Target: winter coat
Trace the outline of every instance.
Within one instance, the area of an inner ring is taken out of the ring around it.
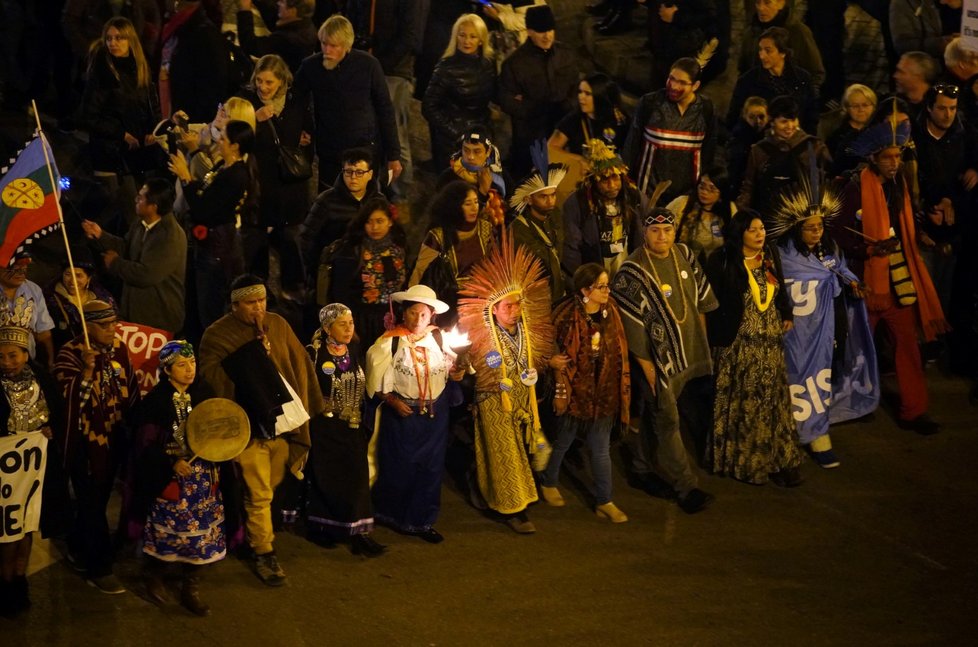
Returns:
[[[488,126],[490,122],[489,102],[494,99],[496,92],[496,74],[494,62],[478,54],[470,55],[457,52],[451,56],[443,59],[436,65],[423,99],[422,112],[432,132],[433,146],[443,158],[436,157],[440,162],[459,148],[459,137],[476,125]]]
[[[242,48],[248,55],[259,57],[269,54],[276,54],[284,60],[294,74],[303,60],[317,51],[319,42],[316,28],[310,19],[300,19],[277,27],[267,36],[259,37],[254,34],[254,14],[250,11],[237,11],[238,38]]]
[[[816,87],[810,74],[795,62],[794,57],[788,57],[781,76],[776,77],[758,64],[747,71],[738,79],[734,89],[727,117],[728,127],[732,127],[739,120],[744,103],[751,95],[763,98],[769,102],[777,96],[788,95],[792,97],[798,102],[800,109],[799,120],[803,129],[816,133],[819,117],[819,106]]]
[[[503,110],[512,117],[514,142],[528,142],[548,138],[557,122],[574,107],[573,99],[577,88],[579,71],[577,62],[570,48],[556,41],[549,51],[541,50],[528,39],[502,65],[499,83],[499,103]]]
[[[741,38],[742,46],[737,70],[742,74],[758,63],[758,39],[765,30],[771,27],[782,27],[789,32],[788,44],[794,61],[811,75],[813,84],[817,89],[825,81],[825,71],[821,56],[810,28],[794,18],[786,6],[771,22],[762,24],[756,14],[745,28]]]

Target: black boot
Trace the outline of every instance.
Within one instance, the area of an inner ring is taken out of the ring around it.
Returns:
[[[13,582],[2,579],[0,579],[0,617],[9,618],[14,618],[17,614],[12,604]]]
[[[14,577],[12,589],[12,601],[15,607],[21,612],[29,610],[32,604],[29,595],[29,587],[26,575],[20,575]]]
[[[198,616],[204,617],[210,615],[210,607],[200,600],[199,594],[200,576],[195,573],[186,573],[184,576],[181,593],[181,604],[192,613]]]

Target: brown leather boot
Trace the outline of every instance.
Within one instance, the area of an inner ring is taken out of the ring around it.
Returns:
[[[181,593],[181,604],[192,613],[198,616],[204,617],[210,615],[210,607],[202,601],[199,596],[199,590],[200,578],[196,575],[185,575],[183,581]]]

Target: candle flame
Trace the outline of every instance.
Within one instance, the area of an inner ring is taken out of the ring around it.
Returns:
[[[462,349],[471,345],[467,332],[459,332],[458,328],[456,325],[452,330],[443,332],[443,340],[450,348],[457,349]]]

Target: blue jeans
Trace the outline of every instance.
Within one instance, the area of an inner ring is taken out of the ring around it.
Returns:
[[[607,417],[594,420],[583,420],[567,414],[560,417],[556,437],[553,442],[552,453],[546,469],[543,473],[543,484],[548,487],[557,487],[559,480],[559,471],[564,457],[578,433],[582,431],[586,433],[586,439],[591,455],[591,469],[594,479],[594,494],[597,505],[602,505],[611,501],[612,481],[611,459],[609,450],[611,429],[614,421],[614,417]]]

